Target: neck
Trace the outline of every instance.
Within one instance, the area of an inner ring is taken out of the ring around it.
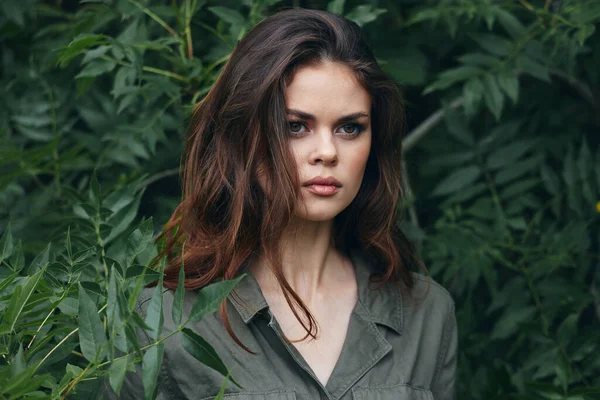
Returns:
[[[282,265],[282,271],[289,284],[302,300],[308,303],[318,300],[327,294],[329,288],[352,277],[350,269],[352,266],[340,252],[334,247],[333,238],[333,220],[327,221],[296,221],[291,224],[282,237],[281,245]],[[263,291],[281,293],[281,289],[265,257],[261,254],[256,263],[251,266],[250,270],[256,278]]]

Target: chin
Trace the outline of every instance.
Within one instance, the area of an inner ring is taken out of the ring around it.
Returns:
[[[326,207],[313,205],[305,208],[301,207],[296,210],[294,214],[296,218],[303,220],[315,222],[319,222],[328,221],[332,220],[343,211],[346,207]]]

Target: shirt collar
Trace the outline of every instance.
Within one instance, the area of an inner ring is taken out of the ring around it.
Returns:
[[[375,323],[384,325],[392,329],[399,334],[402,334],[403,322],[403,309],[402,298],[399,287],[392,282],[387,283],[378,290],[374,290],[382,283],[370,283],[369,278],[373,270],[371,262],[358,251],[352,250],[349,255],[356,271],[359,301],[369,313],[368,317]],[[238,283],[235,288],[228,296],[244,323],[248,324],[263,310],[269,307],[257,281],[245,265],[240,271],[248,275]],[[243,304],[239,299],[243,299]]]

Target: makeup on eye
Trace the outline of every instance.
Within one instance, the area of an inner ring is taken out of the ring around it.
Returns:
[[[349,136],[357,136],[365,130],[366,126],[359,123],[355,122],[353,123],[348,123],[343,125],[338,128],[344,129],[343,134]],[[306,124],[302,121],[298,120],[291,120],[288,121],[290,128],[290,132],[294,135],[300,134],[305,132],[296,131],[292,127],[295,125],[299,125],[299,126],[307,128]],[[351,133],[344,130],[348,127],[354,128]]]

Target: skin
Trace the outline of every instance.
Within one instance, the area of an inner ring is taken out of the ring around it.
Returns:
[[[361,185],[371,146],[371,132],[370,113],[372,101],[370,95],[358,82],[352,70],[342,64],[327,61],[316,65],[303,66],[296,71],[284,94],[290,127],[290,147],[295,158],[302,183],[317,176],[334,177],[343,185],[335,195],[326,197],[315,195],[303,187],[297,203],[293,220],[283,238],[283,272],[291,286],[299,295],[317,321],[320,335],[317,340],[307,340],[294,344],[324,385],[327,381],[340,354],[352,310],[357,300],[357,285],[353,266],[348,259],[332,246],[333,218],[345,209],[355,198]],[[278,284],[262,256],[258,262],[250,267],[276,319],[289,339],[296,340],[305,336],[306,332],[295,318],[284,298]],[[365,114],[351,121],[340,122],[340,118],[355,113]],[[302,117],[302,113],[312,115],[311,118]]]

